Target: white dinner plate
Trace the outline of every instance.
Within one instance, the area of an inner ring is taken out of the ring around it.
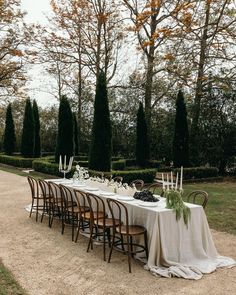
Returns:
[[[141,201],[139,204],[139,206],[146,207],[156,207],[158,204],[158,202],[149,202]]]
[[[116,194],[112,192],[111,192],[100,192],[100,195],[103,196],[112,196]]]
[[[61,183],[61,182],[64,182],[67,181],[67,180],[63,179],[62,177],[61,179],[47,179],[46,181],[55,182],[55,183]],[[68,180],[69,180],[69,179]]]
[[[89,191],[98,191],[99,189],[95,187],[85,187],[84,190]]]
[[[131,201],[135,200],[133,197],[129,196],[117,196],[117,200],[124,201]]]

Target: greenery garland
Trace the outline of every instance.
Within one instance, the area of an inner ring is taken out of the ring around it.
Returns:
[[[164,193],[164,195],[166,199],[166,208],[171,209],[173,209],[176,213],[176,218],[177,222],[183,215],[184,222],[186,225],[187,226],[188,224],[188,220],[190,219],[191,211],[190,213],[190,208],[185,205],[183,200],[182,197],[182,193],[181,191],[173,190],[166,190]]]

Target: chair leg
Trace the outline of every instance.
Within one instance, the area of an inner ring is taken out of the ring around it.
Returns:
[[[131,256],[134,257],[133,250],[133,238],[134,237],[130,236],[130,246],[131,252]]]
[[[33,209],[34,203],[34,198],[32,198],[32,201],[30,213],[29,217],[31,217]]]
[[[37,197],[36,204],[37,202],[36,211],[36,223],[38,220],[38,214],[39,204],[39,200]]]
[[[148,258],[148,254],[149,256],[148,250],[148,246],[147,235],[147,231],[145,231],[144,236],[145,249],[147,260]]]
[[[105,239],[106,237],[106,233],[107,229],[105,228],[103,228],[103,258],[105,262],[106,260],[106,247],[105,243],[106,243]]]
[[[90,233],[89,242],[87,248],[87,252],[89,252],[90,246],[92,251],[93,249],[93,230],[94,226],[92,224],[90,227]],[[91,222],[90,223],[91,225]]]
[[[77,243],[80,229],[80,223],[82,222],[82,228],[83,226],[83,220],[80,219],[82,218],[79,218],[78,224],[77,235],[76,233],[75,243]]]
[[[110,263],[112,253],[115,241],[115,229],[113,229],[112,242],[110,250],[108,259],[108,263]]]
[[[43,204],[43,208],[41,218],[41,224],[42,222],[44,217],[45,209],[45,204],[46,206],[45,201],[44,199]]]
[[[128,235],[127,236],[127,245],[128,251],[127,249],[128,259],[129,273],[131,273],[131,259],[130,244],[130,239]]]

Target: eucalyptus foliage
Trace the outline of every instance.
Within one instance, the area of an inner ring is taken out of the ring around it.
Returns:
[[[167,190],[164,193],[165,198],[166,196],[166,208],[174,210],[176,214],[176,218],[177,222],[183,215],[184,222],[187,226],[188,225],[188,221],[191,213],[190,208],[185,205],[183,200],[182,198],[182,194],[180,191],[172,190]]]

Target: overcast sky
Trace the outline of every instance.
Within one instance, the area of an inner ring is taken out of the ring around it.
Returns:
[[[54,83],[48,76],[45,80],[45,73],[43,71],[41,66],[33,66],[29,72],[29,76],[32,80],[27,85],[29,95],[31,99],[36,99],[40,106],[48,106],[56,102],[55,98],[46,92],[46,87],[47,89],[46,83]],[[21,4],[22,10],[28,12],[24,20],[28,23],[35,23],[46,24],[47,22],[45,15],[50,13],[50,0],[21,0],[22,6]]]

